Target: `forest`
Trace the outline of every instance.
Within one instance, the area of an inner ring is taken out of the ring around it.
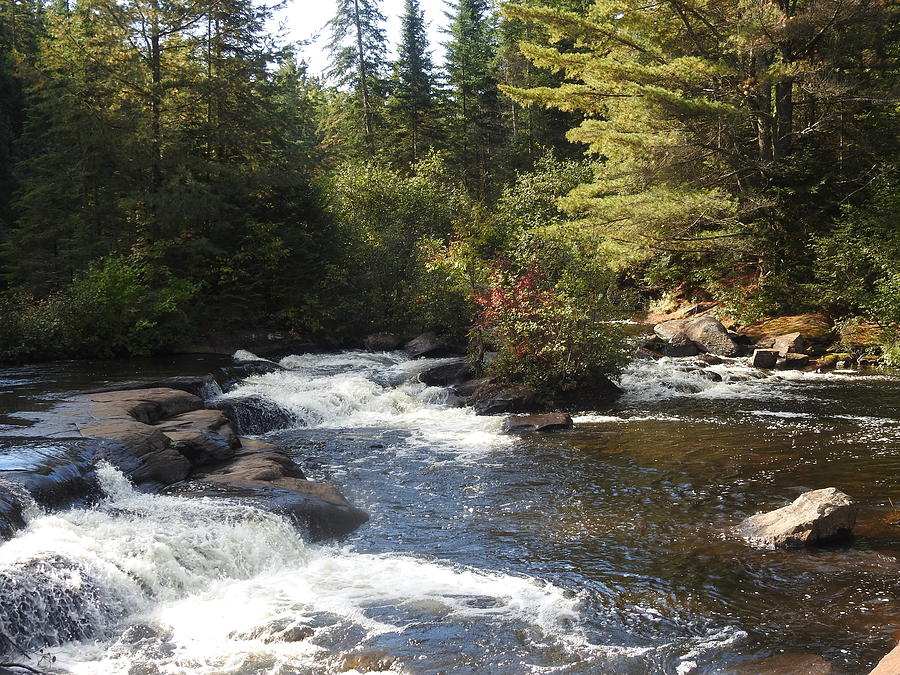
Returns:
[[[900,361],[900,229],[898,225],[898,11],[890,0],[507,0],[448,1],[444,64],[436,64],[419,0],[406,0],[399,45],[388,45],[379,0],[337,0],[330,25],[331,72],[315,77],[291,44],[271,31],[274,7],[245,0],[1,0],[0,22],[0,362],[154,354],[208,331],[266,327],[332,347],[357,345],[372,332],[434,330],[499,352],[497,367],[513,380],[570,379],[618,367],[616,319],[679,299],[717,300],[736,323],[805,310],[881,327],[879,348],[890,363]]]

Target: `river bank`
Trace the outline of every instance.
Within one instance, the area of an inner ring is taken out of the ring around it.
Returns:
[[[292,425],[262,435],[285,450],[311,479],[330,481],[373,518],[338,546],[311,546],[255,509],[135,493],[114,476],[107,476],[99,505],[53,513],[31,512],[27,529],[0,549],[0,575],[34,595],[37,583],[59,592],[57,578],[34,570],[77,570],[82,579],[69,593],[91,595],[90,578],[117,579],[98,606],[116,610],[79,618],[84,631],[52,648],[58,672],[125,672],[134,667],[197,672],[253,672],[264,664],[272,672],[335,672],[381,668],[401,672],[515,672],[550,667],[573,672],[778,672],[794,662],[845,673],[865,673],[891,647],[891,633],[900,623],[896,601],[898,539],[886,497],[898,497],[896,382],[888,376],[790,372],[761,374],[739,359],[711,366],[720,381],[698,375],[699,364],[666,358],[633,363],[620,380],[625,393],[613,408],[575,416],[575,429],[555,435],[518,437],[501,434],[500,419],[445,406],[447,390],[418,383],[418,373],[441,360],[409,361],[400,353],[349,353],[295,356],[282,371],[249,377],[225,397],[260,396],[291,412]],[[853,547],[799,552],[758,551],[722,535],[742,517],[788,503],[802,490],[836,484],[861,503]],[[40,397],[66,397],[64,376],[5,372],[5,391],[33,411]],[[20,436],[25,420],[4,418],[5,456],[29,446]],[[170,551],[175,566],[149,559],[149,550]],[[213,553],[219,539],[235,559],[235,568]],[[45,623],[32,626],[34,634],[58,635]],[[103,383],[87,377],[77,388],[95,388]],[[248,560],[241,551],[268,551]],[[28,593],[18,596],[27,612]]]

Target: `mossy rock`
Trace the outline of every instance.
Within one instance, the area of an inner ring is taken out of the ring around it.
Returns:
[[[800,333],[804,340],[821,343],[826,343],[834,340],[833,321],[822,313],[810,313],[798,315],[773,318],[744,328],[740,332],[757,342],[766,338],[772,338],[793,333]]]

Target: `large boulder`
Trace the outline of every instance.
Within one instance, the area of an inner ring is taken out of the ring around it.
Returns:
[[[518,433],[544,431],[554,431],[574,428],[574,424],[571,416],[565,413],[545,413],[540,414],[512,416],[505,419],[503,423],[502,430],[506,433]]]
[[[735,533],[752,544],[769,548],[793,548],[835,542],[850,538],[855,523],[857,508],[849,496],[835,488],[831,487],[804,493],[789,505],[773,511],[752,516],[741,522],[735,529]]]
[[[225,415],[220,410],[204,409],[185,413],[160,423],[159,427],[171,442],[177,451],[190,461],[192,466],[201,466],[228,460],[234,456],[235,448],[241,446],[238,438]]]
[[[670,341],[665,340],[658,336],[656,336],[639,347],[636,356],[640,358],[646,358],[657,359],[663,357],[679,358],[697,356],[701,351],[697,344],[690,340],[683,334],[674,334]]]
[[[772,348],[778,351],[780,356],[783,357],[790,353],[801,354],[805,350],[806,343],[801,333],[796,332],[778,336],[772,339]]]
[[[426,332],[411,340],[404,345],[405,350],[411,359],[427,357],[435,358],[459,355],[462,351],[457,347],[452,345],[450,341],[431,332]]]
[[[506,413],[535,412],[538,408],[538,392],[533,388],[523,385],[488,382],[474,391],[468,400],[477,415],[489,415]]]
[[[463,358],[449,363],[439,364],[428,368],[419,374],[419,380],[423,383],[429,386],[449,386],[463,383],[471,379],[474,373],[468,359]]]
[[[767,339],[771,339],[790,334],[798,333],[807,343],[827,344],[833,340],[833,323],[827,316],[817,313],[779,317],[766,320],[743,328],[740,332],[752,339],[758,344]]]
[[[389,351],[394,351],[399,349],[403,344],[403,338],[399,334],[393,333],[381,332],[373,334],[367,336],[364,341],[364,348],[368,351],[372,352]]]
[[[656,325],[653,330],[660,338],[673,345],[688,340],[696,344],[701,351],[727,357],[735,356],[741,353],[741,348],[729,334],[726,328],[714,318],[706,316],[668,321]]]

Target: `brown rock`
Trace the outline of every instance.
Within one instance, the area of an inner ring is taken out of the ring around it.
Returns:
[[[541,414],[518,416],[512,416],[505,419],[502,426],[504,433],[516,433],[540,431],[553,431],[573,428],[574,424],[570,415],[563,413],[546,413]]]
[[[782,335],[775,337],[772,341],[772,347],[778,351],[780,356],[784,357],[789,353],[793,353],[798,354],[802,353],[805,347],[805,341],[802,335],[798,332]]]
[[[198,396],[184,391],[164,388],[152,388],[148,389],[119,391],[85,395],[92,404],[91,411],[94,416],[101,419],[125,418],[129,417],[145,424],[154,424],[160,421],[184,413],[202,408],[204,403]]]
[[[789,505],[773,511],[748,517],[735,528],[735,533],[753,544],[770,548],[793,548],[830,542],[850,537],[855,523],[857,507],[849,497],[835,488],[825,488],[804,493]]]
[[[470,397],[470,402],[477,415],[486,415],[516,412],[534,412],[537,408],[537,391],[529,386],[491,382],[477,389]]]
[[[777,365],[777,368],[783,370],[800,370],[806,368],[810,362],[810,357],[804,354],[788,353],[784,357]]]
[[[900,643],[894,649],[881,659],[874,669],[868,675],[900,675]]]
[[[182,455],[160,429],[131,419],[112,418],[82,429],[84,435],[99,441],[93,457],[94,462],[107,461],[121,471],[134,483],[138,485],[149,484],[156,487],[160,487],[182,480],[188,475],[191,466],[189,460]]]
[[[776,366],[778,358],[778,351],[774,349],[756,349],[753,353],[751,361],[751,366],[763,369],[772,369]]]
[[[793,333],[798,333],[808,342],[829,343],[833,338],[833,323],[827,316],[817,313],[806,314],[773,318],[744,328],[740,331],[758,343],[765,338],[772,338]]]

